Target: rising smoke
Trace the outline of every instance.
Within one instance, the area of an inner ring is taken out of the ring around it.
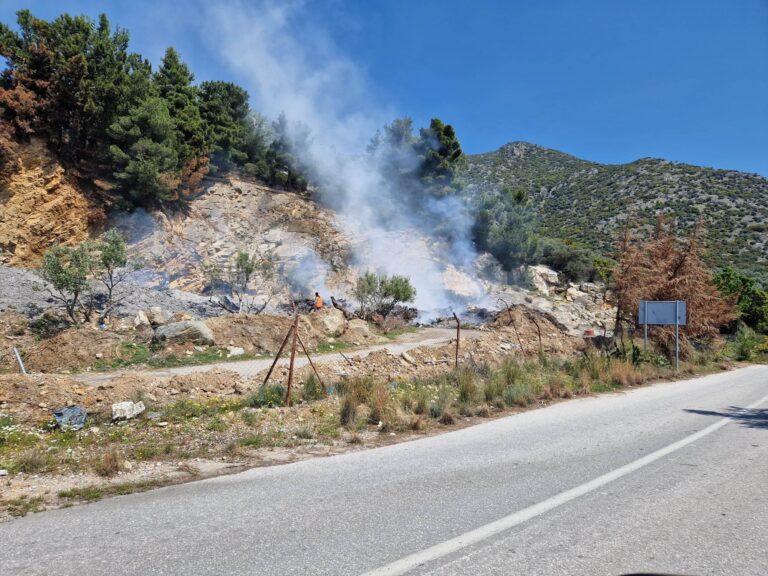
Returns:
[[[266,2],[218,4],[205,8],[206,36],[225,62],[242,78],[253,98],[255,108],[274,119],[283,112],[292,121],[311,129],[311,141],[300,152],[302,163],[309,167],[319,186],[320,201],[334,208],[353,243],[355,262],[358,268],[408,276],[417,291],[416,306],[421,310],[444,310],[461,301],[458,294],[445,284],[444,273],[448,263],[459,269],[469,269],[477,259],[470,237],[471,220],[463,203],[455,198],[436,198],[423,194],[414,207],[413,199],[400,188],[401,182],[388,176],[379,154],[361,154],[377,129],[396,115],[386,107],[376,104],[366,91],[364,81],[357,67],[338,51],[327,34],[309,25],[304,17],[304,2]],[[450,230],[450,240],[437,230]]]

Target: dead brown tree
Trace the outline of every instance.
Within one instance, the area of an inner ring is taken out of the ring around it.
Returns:
[[[678,236],[675,225],[660,216],[652,234],[644,239],[635,234],[628,224],[622,232],[617,243],[616,264],[612,272],[612,281],[617,301],[617,309],[615,334],[623,343],[625,325],[634,329],[640,302],[644,300],[684,300],[687,304],[687,325],[681,332],[681,351],[686,352],[690,351],[689,339],[708,339],[717,334],[719,328],[735,318],[735,308],[733,302],[724,298],[714,283],[712,273],[702,258],[703,247],[701,239],[703,227],[699,222],[686,237]],[[662,349],[667,350],[673,345],[674,335],[668,328],[656,328],[651,331],[652,338]]]

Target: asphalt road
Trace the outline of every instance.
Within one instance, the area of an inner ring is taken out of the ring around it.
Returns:
[[[571,401],[446,434],[378,449],[279,466],[102,501],[94,504],[32,515],[0,526],[0,574],[112,574],[296,574],[444,574],[607,575],[654,571],[701,575],[768,575],[768,367],[754,367],[692,380],[637,389],[630,392]]]

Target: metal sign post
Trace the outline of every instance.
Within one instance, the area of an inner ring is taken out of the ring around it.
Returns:
[[[648,322],[644,323],[644,353],[647,352],[648,340]],[[648,303],[647,301],[643,301],[644,309],[644,317],[647,318],[648,316],[647,307]]]
[[[676,346],[675,350],[676,358],[676,371],[679,371],[679,301],[675,301],[675,340]]]
[[[639,324],[644,325],[644,349],[647,350],[648,330],[648,325],[658,325],[675,326],[675,368],[679,371],[679,327],[687,325],[687,307],[685,301],[646,301],[644,300],[640,302],[639,311]]]

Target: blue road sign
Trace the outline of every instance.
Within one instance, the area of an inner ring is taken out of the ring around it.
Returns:
[[[639,308],[639,325],[672,325],[685,326],[687,316],[686,301],[641,301]]]

